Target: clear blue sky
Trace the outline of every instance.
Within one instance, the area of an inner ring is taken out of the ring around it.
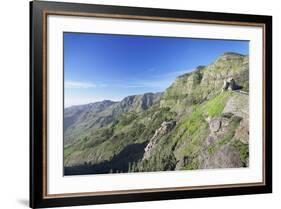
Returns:
[[[64,74],[65,96],[65,106],[90,103],[107,99],[115,101],[119,101],[129,95],[141,94],[147,92],[160,92],[165,90],[174,81],[177,76],[193,70],[199,65],[207,65],[211,63],[220,55],[225,52],[237,52],[243,54],[249,54],[249,41],[243,41],[219,40],[201,39],[177,38],[138,36],[116,35],[73,33],[64,33]]]

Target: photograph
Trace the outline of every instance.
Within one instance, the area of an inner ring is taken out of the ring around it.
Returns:
[[[140,172],[154,172],[244,168],[249,168],[249,94],[249,40],[214,39],[116,34],[86,33],[70,32],[65,31],[63,35],[63,126],[63,165],[64,175],[114,174]]]
[[[143,7],[59,2],[31,1],[30,6],[30,143],[29,155],[30,163],[30,207],[37,208],[74,206],[182,199],[272,193],[272,15],[235,13],[222,11],[202,11],[185,8],[177,9],[156,7]]]

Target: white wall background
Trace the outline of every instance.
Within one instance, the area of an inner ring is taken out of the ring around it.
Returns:
[[[0,35],[0,169],[0,208],[8,209],[13,208],[28,208],[29,162],[29,0],[0,1],[0,24],[1,28]],[[278,58],[281,54],[281,6],[277,0],[257,0],[253,1],[237,0],[233,1],[219,0],[195,0],[191,1],[175,0],[94,0],[81,0],[78,2],[119,5],[192,10],[257,14],[273,15],[273,90],[274,105],[273,124],[273,164],[274,168],[273,172],[274,176],[273,194],[226,197],[163,201],[139,203],[130,203],[114,205],[92,206],[77,207],[77,208],[108,209],[124,209],[135,208],[133,209],[149,208],[154,209],[159,208],[163,209],[168,208],[194,208],[198,209],[205,208],[226,208],[230,209],[235,208],[279,208],[281,204],[281,162],[281,139],[278,129],[280,125],[279,117],[281,116],[281,99],[277,90],[281,88],[281,83],[279,80],[281,77],[281,58]]]

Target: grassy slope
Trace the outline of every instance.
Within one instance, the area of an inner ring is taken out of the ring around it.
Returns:
[[[198,155],[204,141],[209,134],[209,126],[205,118],[213,118],[221,115],[226,103],[233,93],[228,92],[220,93],[220,89],[225,78],[231,74],[240,84],[244,86],[244,91],[248,89],[247,76],[248,70],[244,67],[248,65],[248,57],[238,57],[237,59],[229,60],[220,59],[210,66],[204,67],[199,67],[195,72],[181,76],[176,81],[172,86],[168,88],[160,102],[143,112],[139,112],[131,111],[123,114],[109,126],[87,132],[78,140],[73,144],[65,148],[64,157],[66,166],[75,165],[90,165],[113,161],[120,166],[124,172],[128,170],[133,171],[143,171],[174,170],[177,163],[181,160],[185,159],[185,166],[179,169],[195,169],[199,168]],[[144,150],[142,145],[146,145],[154,134],[156,129],[160,128],[162,121],[177,120],[177,125],[173,130],[159,139],[150,158],[146,160],[141,160]],[[215,145],[209,146],[210,154],[214,153],[221,144],[229,143],[229,139],[233,137],[235,129],[237,128],[238,122],[234,120],[231,124],[233,126],[229,135],[222,139]],[[248,146],[237,140],[232,142],[233,146],[238,149],[244,161],[248,156]],[[126,156],[122,152],[135,144],[135,149],[131,152],[126,152]],[[118,168],[114,168],[116,169],[110,172],[118,172]]]
[[[185,117],[181,118],[176,127],[170,133],[159,140],[157,146],[150,159],[144,162],[140,162],[135,169],[137,171],[163,170],[167,170],[169,167],[172,171],[175,167],[177,162],[182,159],[187,157],[190,159],[195,159],[190,161],[187,166],[187,169],[196,169],[197,167],[196,158],[200,150],[201,145],[206,138],[209,133],[208,124],[205,118],[209,116],[214,117],[221,114],[223,110],[226,101],[232,95],[229,92],[225,92],[216,96],[208,101],[204,103],[197,105],[193,105],[193,112]]]

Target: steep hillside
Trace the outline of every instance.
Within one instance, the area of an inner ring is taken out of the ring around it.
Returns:
[[[65,108],[64,113],[64,130],[66,130],[73,125],[78,122],[83,121],[87,118],[91,118],[96,116],[96,114],[97,114],[108,108],[110,106],[116,103],[108,100],[105,100],[105,101],[87,104],[85,105],[72,106],[68,108]],[[89,114],[90,112],[90,116]]]
[[[186,112],[189,105],[199,104],[212,97],[220,92],[224,82],[227,78],[232,78],[242,87],[244,91],[248,91],[248,85],[249,75],[248,71],[249,65],[249,61],[248,56],[244,56],[239,54],[233,53],[224,53],[213,63],[207,66],[198,66],[193,72],[189,73],[183,75],[178,77],[174,83],[165,91],[163,98],[161,101],[161,106],[166,106],[170,107],[178,112],[182,111]]]
[[[65,109],[64,116],[64,145],[67,146],[75,141],[83,138],[87,135],[94,130],[108,126],[122,114],[128,112],[133,111],[137,113],[141,112],[147,109],[160,100],[162,93],[145,93],[147,94],[139,95],[129,96],[125,98],[119,102],[115,102],[107,100],[100,102],[93,103],[85,105],[75,106],[70,107]]]
[[[225,168],[244,167],[248,166],[248,158],[249,154],[248,145],[249,132],[248,121],[248,106],[249,72],[248,56],[232,53],[225,53],[219,57],[211,64],[207,66],[200,66],[192,72],[179,76],[171,86],[162,94],[148,94],[126,97],[119,103],[107,102],[103,106],[96,109],[84,111],[79,108],[75,111],[70,109],[66,111],[70,121],[65,126],[65,141],[64,162],[66,175],[96,173],[154,171],[217,168]]]

